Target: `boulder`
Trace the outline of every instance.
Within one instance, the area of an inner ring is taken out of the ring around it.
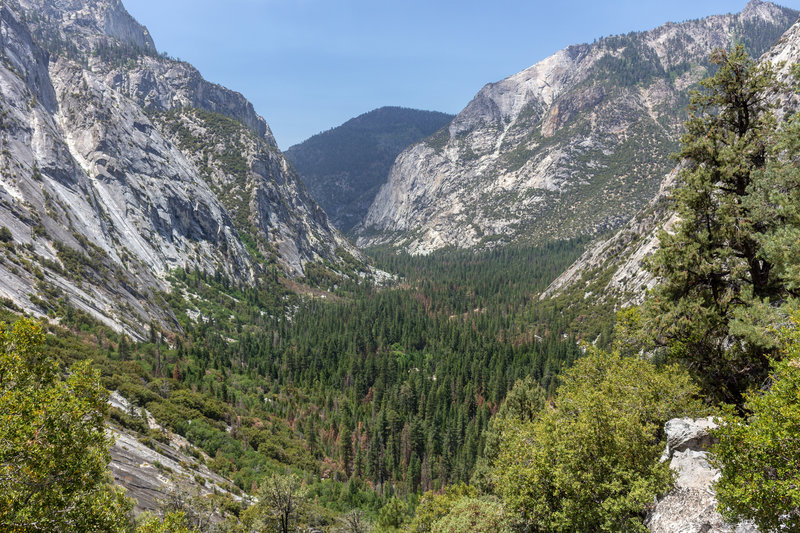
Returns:
[[[757,533],[758,529],[750,522],[735,524],[727,523],[717,511],[717,502],[713,488],[713,484],[719,476],[719,471],[710,464],[707,449],[714,442],[710,430],[717,427],[713,417],[698,419],[682,418],[668,421],[665,426],[667,445],[661,461],[670,461],[670,466],[677,474],[675,488],[658,501],[646,521],[647,528],[654,533]]]

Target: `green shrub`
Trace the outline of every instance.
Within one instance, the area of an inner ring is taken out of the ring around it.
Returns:
[[[640,519],[653,498],[671,488],[673,475],[667,464],[658,462],[663,448],[663,424],[672,417],[698,414],[702,411],[700,402],[695,397],[698,390],[685,372],[674,366],[659,369],[648,361],[590,349],[587,355],[566,372],[563,383],[558,389],[554,408],[544,410],[534,422],[510,419],[505,429],[494,473],[497,480],[497,490],[508,509],[524,527],[535,530],[558,531],[646,531]]]
[[[124,382],[119,385],[118,392],[124,397],[138,406],[143,406],[151,402],[157,401],[160,399],[158,395],[139,384],[128,382]]]
[[[23,318],[10,327],[0,322],[0,411],[3,421],[0,425],[0,531],[128,531],[127,516],[131,506],[123,491],[107,483],[110,442],[105,432],[104,425],[108,393],[100,384],[99,374],[85,360],[70,366],[67,378],[60,378],[58,363],[44,350],[45,336],[39,324]]]
[[[409,527],[410,533],[427,533],[431,531],[434,523],[450,513],[456,503],[466,498],[471,499],[478,495],[476,489],[463,483],[459,483],[445,488],[444,492],[440,494],[433,491],[427,491],[423,496],[419,504],[416,509],[415,515]]]
[[[407,516],[407,508],[405,503],[400,499],[393,497],[379,510],[377,524],[382,531],[397,531],[405,523]]]
[[[511,533],[512,529],[509,524],[502,505],[497,500],[491,500],[465,497],[456,501],[449,513],[434,523],[431,529],[432,533],[459,533],[468,531],[472,533]]]
[[[118,422],[122,426],[128,429],[141,433],[147,432],[148,428],[145,421],[138,417],[132,416],[115,407],[111,407],[109,411],[110,418]]]
[[[714,432],[720,442],[712,448],[715,464],[721,469],[721,476],[716,486],[720,512],[731,521],[754,520],[761,531],[796,531],[800,529],[800,410],[800,333],[796,328],[786,335],[785,361],[773,364],[772,384],[767,392],[754,391],[746,395],[744,407],[750,414],[745,421],[731,414],[722,418],[720,427]]]

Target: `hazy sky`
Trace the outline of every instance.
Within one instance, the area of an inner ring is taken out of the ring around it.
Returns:
[[[207,79],[243,93],[270,125],[281,150],[376,107],[391,105],[458,113],[482,86],[522,70],[570,44],[590,42],[602,36],[649,29],[669,21],[675,22],[715,14],[741,11],[746,1],[698,0],[528,0],[459,0],[122,0],[132,15],[149,29],[159,50],[194,64]],[[782,0],[780,4],[800,10],[800,0]]]

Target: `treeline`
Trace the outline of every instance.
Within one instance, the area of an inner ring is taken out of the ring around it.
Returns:
[[[576,259],[589,239],[583,238],[549,243],[539,246],[502,246],[481,252],[449,248],[437,251],[425,256],[413,256],[407,253],[381,249],[370,251],[376,266],[414,283],[417,290],[431,297],[432,311],[453,314],[488,308],[508,312],[517,311],[531,303],[532,299],[563,271],[564,267]]]

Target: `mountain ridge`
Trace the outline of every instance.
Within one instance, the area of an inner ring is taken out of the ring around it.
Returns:
[[[663,178],[657,195],[628,222],[607,238],[599,240],[589,246],[582,256],[563,273],[540,295],[540,299],[548,299],[570,291],[584,291],[585,297],[591,297],[596,300],[615,300],[618,306],[636,305],[642,302],[648,290],[658,282],[644,267],[644,261],[658,248],[658,233],[663,230],[669,231],[679,218],[672,208],[671,193],[679,184],[679,173],[682,168],[680,164]],[[788,86],[792,65],[800,61],[800,24],[794,23],[781,37],[777,43],[760,57],[759,61],[772,63],[777,68],[778,80]],[[776,115],[780,117],[800,109],[800,99],[795,91],[777,90],[769,96],[776,105]],[[607,280],[606,284],[597,284],[596,279]]]
[[[2,176],[0,222],[11,234],[0,269],[7,280],[0,292],[15,307],[41,315],[72,306],[139,339],[143,335],[141,325],[153,321],[170,330],[179,326],[159,294],[170,287],[166,275],[174,269],[200,269],[250,285],[274,268],[286,277],[302,277],[307,263],[325,263],[335,270],[346,262],[340,257],[362,257],[332,226],[278,149],[267,124],[242,95],[205,81],[191,65],[158,55],[146,29],[134,21],[117,0],[47,2],[34,0],[5,3],[0,14],[3,28],[0,96],[4,102],[1,163],[6,170]],[[171,121],[184,126],[176,129],[164,119],[171,113]]]
[[[540,241],[598,234],[622,225],[657,192],[660,179],[671,167],[669,155],[677,145],[688,88],[706,75],[710,50],[740,39],[761,54],[796,18],[797,12],[755,0],[738,15],[717,15],[701,20],[667,24],[648,31],[603,38],[592,44],[573,45],[504,80],[486,85],[443,131],[405,150],[398,156],[386,185],[379,191],[362,225],[356,229],[359,246],[389,245],[424,254],[444,246],[474,247],[521,241]]]

